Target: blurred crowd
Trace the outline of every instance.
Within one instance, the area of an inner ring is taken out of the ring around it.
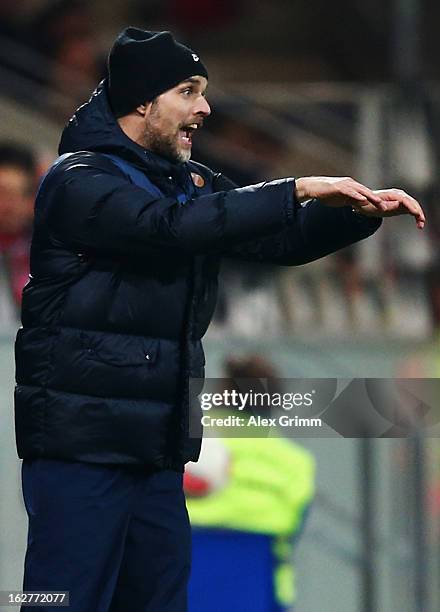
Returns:
[[[57,0],[0,0],[0,81],[8,85],[2,90],[21,105],[35,106],[60,128],[87,98],[96,84],[106,73],[106,51],[114,35],[127,23],[154,29],[171,28],[206,55],[213,74],[214,92],[217,79],[234,81],[247,66],[244,53],[233,55],[244,42],[251,51],[262,55],[260,80],[312,78],[363,79],[385,76],[387,62],[378,63],[376,55],[386,44],[384,28],[390,19],[390,6],[381,2],[374,20],[370,11],[341,0],[341,11],[347,3],[347,18],[371,33],[377,45],[371,45],[370,56],[358,61],[355,75],[356,52],[352,47],[349,55],[339,29],[335,29],[330,54],[330,39],[314,21],[308,6],[263,2],[257,6],[248,0],[187,0],[115,1]],[[273,335],[310,331],[351,334],[359,331],[428,337],[440,327],[440,279],[438,192],[434,179],[440,159],[440,118],[434,104],[427,114],[426,133],[433,134],[431,178],[421,184],[398,184],[419,196],[428,213],[427,231],[417,234],[407,218],[385,223],[377,238],[302,268],[284,269],[225,261],[213,334],[225,329],[244,336]],[[357,166],[343,167],[330,155],[317,159],[289,129],[289,117],[276,121],[257,104],[229,95],[212,94],[214,112],[194,144],[194,158],[225,174],[240,186],[292,174],[354,174]],[[0,130],[0,249],[2,319],[17,316],[21,289],[26,279],[33,198],[46,161],[36,143],[18,144]],[[307,24],[312,25],[323,35],[307,43]],[[225,42],[225,47],[226,69],[214,52]],[[325,2],[318,1],[315,8],[332,20]],[[295,41],[288,39],[293,27],[285,24],[294,17]],[[254,70],[246,80],[256,79]],[[434,45],[429,36],[424,44]]]

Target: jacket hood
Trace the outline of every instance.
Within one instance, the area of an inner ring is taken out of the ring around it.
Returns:
[[[63,131],[58,151],[59,155],[80,151],[87,151],[105,153],[119,156],[134,165],[144,170],[148,168],[154,175],[163,176],[174,175],[181,172],[188,165],[184,163],[177,164],[169,161],[144,149],[132,140],[123,132],[111,110],[108,94],[108,80],[104,79],[98,86],[87,103],[79,107]]]

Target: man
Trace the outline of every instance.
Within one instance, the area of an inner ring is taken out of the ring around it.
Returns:
[[[186,610],[186,589],[190,565],[190,534],[182,487],[183,464],[198,457],[201,441],[188,435],[188,378],[203,376],[204,358],[200,340],[209,324],[215,304],[218,263],[221,255],[291,265],[308,262],[372,234],[380,224],[378,217],[402,212],[414,215],[420,228],[425,220],[419,204],[403,192],[392,190],[376,193],[351,179],[315,178],[285,179],[236,190],[229,180],[190,160],[193,135],[211,112],[205,96],[208,73],[198,55],[172,38],[171,34],[128,28],[117,39],[109,55],[109,79],[101,83],[89,102],[79,109],[62,135],[59,158],[44,179],[37,197],[30,280],[23,297],[23,326],[17,337],[16,433],[19,456],[23,458],[23,489],[30,522],[24,581],[25,590],[69,590],[71,612],[162,612]],[[301,209],[300,201],[321,197]]]
[[[33,215],[33,200],[35,195],[36,179],[36,164],[33,153],[25,147],[17,144],[7,142],[0,144],[0,322],[3,327],[15,326],[18,318],[22,292],[24,286],[28,279],[29,271],[29,260],[30,232]]]

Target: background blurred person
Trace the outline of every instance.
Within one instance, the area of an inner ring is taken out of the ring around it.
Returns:
[[[34,155],[31,150],[20,145],[7,143],[2,143],[0,147],[0,320],[4,323],[8,321],[18,321],[18,313],[21,301],[22,290],[28,279],[29,271],[29,252],[31,228],[33,216],[33,200],[35,195],[36,179],[36,163]]]
[[[99,27],[90,3],[80,0],[57,0],[46,5],[37,14],[32,25],[30,37],[34,47],[51,62],[45,75],[46,83],[52,91],[53,95],[50,106],[57,119],[65,122],[88,95],[94,84],[105,73],[105,63],[100,56],[98,31]]]
[[[295,599],[295,588],[293,564],[293,541],[302,529],[306,512],[314,497],[315,465],[313,457],[303,446],[279,437],[236,437],[231,429],[223,428],[215,433],[216,437],[205,437],[198,464],[189,463],[184,476],[187,505],[192,526],[204,529],[193,533],[193,567],[189,593],[192,612],[202,612],[209,596],[211,612],[227,609],[233,612],[248,609],[272,612],[291,609]],[[276,369],[267,359],[257,354],[250,354],[240,358],[230,357],[225,360],[224,367],[228,389],[238,389],[240,379],[252,385],[253,390],[259,389],[273,393],[282,393]],[[234,416],[234,411],[224,406],[208,413],[217,417]],[[256,571],[272,573],[257,584],[252,574],[252,566]],[[268,418],[268,408],[252,409],[252,414]],[[268,561],[263,551],[265,546],[270,552]],[[267,593],[267,585],[271,583],[271,593]],[[213,578],[209,582],[205,581],[208,574]],[[259,556],[260,568],[255,568]]]

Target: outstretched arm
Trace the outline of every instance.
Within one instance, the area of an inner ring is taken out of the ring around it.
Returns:
[[[109,161],[97,155],[80,152],[62,162],[43,182],[37,202],[37,221],[52,234],[53,239],[66,243],[77,249],[92,249],[96,251],[112,251],[127,254],[148,254],[164,250],[193,254],[218,253],[226,246],[231,247],[252,239],[259,239],[276,233],[291,224],[294,216],[293,179],[284,179],[236,189],[224,190],[194,198],[181,205],[175,197],[158,196],[128,182]]]
[[[236,247],[224,249],[223,256],[237,259],[282,265],[300,265],[311,262],[368,237],[374,233],[381,225],[381,219],[361,217],[349,207],[331,208],[324,205],[322,201],[316,199],[311,201],[303,208],[298,209],[295,214],[295,222],[292,226],[266,238],[243,243]]]
[[[368,219],[353,212],[352,207],[370,205],[380,213],[384,208],[382,200],[367,187],[349,177],[304,177],[296,179],[295,190],[292,196],[296,202],[294,220],[290,227],[270,236],[257,241],[247,241],[234,248],[225,248],[223,255],[241,259],[286,265],[300,265],[322,257],[369,236],[380,226],[380,219]],[[300,202],[306,202],[303,208]]]

